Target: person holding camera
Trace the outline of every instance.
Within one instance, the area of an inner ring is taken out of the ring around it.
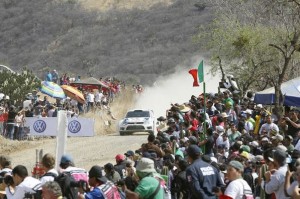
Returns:
[[[86,190],[84,194],[82,190],[79,196],[80,199],[116,199],[121,198],[117,187],[104,176],[102,174],[102,169],[100,166],[94,165],[89,171],[89,182],[90,190],[86,185]],[[83,184],[80,188],[85,188]]]
[[[28,176],[28,172],[26,167],[22,165],[17,165],[19,166],[14,167],[12,171],[12,172],[13,185],[16,187],[11,186],[12,184],[7,184],[7,186],[5,190],[6,192],[7,199],[20,199],[24,198],[26,193],[35,193],[34,188],[37,187],[41,184],[40,181],[30,176]]]

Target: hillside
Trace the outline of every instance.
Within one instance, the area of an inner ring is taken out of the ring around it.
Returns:
[[[192,37],[197,31],[199,26],[210,22],[211,16],[209,7],[200,12],[193,4],[200,1],[194,0],[162,1],[162,3],[145,3],[145,7],[138,6],[142,1],[132,0],[123,5],[118,1],[111,0],[111,2],[117,2],[116,6],[105,6],[108,0],[103,1],[102,7],[95,3],[102,1],[93,0],[63,0],[7,0],[0,2],[0,22],[1,26],[0,39],[0,63],[9,66],[13,69],[18,70],[23,67],[28,67],[41,77],[48,68],[58,70],[61,74],[66,72],[72,75],[115,76],[135,82],[151,83],[157,76],[172,73],[175,66],[179,64],[190,65],[189,58],[199,53],[200,47],[193,44]]]

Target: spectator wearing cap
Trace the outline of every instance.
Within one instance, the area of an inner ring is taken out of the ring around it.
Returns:
[[[250,187],[246,181],[242,178],[242,175],[244,170],[244,166],[239,162],[234,160],[229,162],[227,169],[227,177],[230,182],[226,188],[224,193],[223,195],[220,191],[218,194],[220,199],[241,199],[245,197],[243,196],[253,196],[252,191]]]
[[[213,187],[222,187],[224,186],[218,171],[217,169],[208,163],[203,161],[200,157],[200,150],[198,146],[196,145],[190,145],[187,149],[188,161],[191,163],[186,170],[186,175],[189,187],[190,193],[190,199],[197,199],[201,198],[210,199],[215,199],[216,197],[212,190]]]
[[[148,143],[143,144],[141,150],[143,152],[148,152],[150,150],[154,150],[158,157],[162,158],[165,154],[162,150],[161,148],[154,144],[155,139],[155,135],[153,134],[149,134],[148,139]]]
[[[266,131],[269,137],[272,135],[270,134],[276,134],[280,131],[279,130],[278,126],[274,123],[272,121],[271,115],[267,115],[266,119],[266,123],[263,124],[260,129],[259,133],[261,136],[262,132],[262,131]],[[271,132],[273,131],[274,133]]]
[[[231,103],[232,107],[234,105],[234,101],[233,101],[231,97],[230,99],[230,91],[227,90],[223,92],[223,104],[225,104],[225,106],[228,102]]]
[[[126,156],[122,154],[118,154],[115,156],[116,164],[114,166],[114,170],[118,172],[120,175],[121,179],[125,178],[126,176],[126,163],[127,165],[128,161],[126,161]]]
[[[277,146],[282,145],[283,137],[282,135],[278,134],[276,135],[271,137],[271,141],[274,148],[279,147]]]
[[[78,180],[83,180],[87,181],[88,178],[86,170],[82,168],[75,167],[75,165],[72,156],[68,154],[66,154],[61,157],[60,163],[59,167],[60,166],[62,170],[62,172],[68,172],[72,174],[76,174],[76,176],[75,180],[80,181]]]
[[[253,141],[249,143],[250,149],[251,149],[251,153],[255,156],[258,155],[262,155],[262,151],[261,147],[260,147],[258,142],[257,141]]]
[[[129,150],[125,153],[124,154],[126,157],[126,159],[129,163],[130,161],[132,165],[135,166],[135,162],[134,158],[135,154],[132,150]]]
[[[295,109],[291,109],[289,113],[289,117],[285,117],[286,123],[287,121],[288,128],[287,133],[288,131],[288,135],[290,135],[294,138],[295,138],[293,142],[293,144],[295,144],[297,140],[296,141],[297,135],[297,134],[300,130],[300,119],[298,118],[299,112],[299,110]]]
[[[87,199],[91,198],[95,199],[116,198],[120,198],[120,195],[117,187],[104,176],[103,176],[101,167],[96,165],[89,170],[89,184],[92,189],[93,190],[89,191],[83,195],[81,193],[79,198],[83,199],[83,198]]]
[[[121,179],[120,175],[119,173],[115,171],[113,164],[109,163],[105,164],[104,167],[105,177],[112,182],[115,183]]]
[[[293,137],[289,135],[286,135],[284,138],[283,142],[282,142],[285,147],[287,148],[287,152],[292,153],[290,152],[294,151],[294,147],[295,148],[293,144],[292,145],[293,139]]]
[[[290,198],[286,196],[284,192],[284,187],[285,177],[287,170],[286,157],[287,157],[285,152],[281,150],[275,150],[275,152],[273,152],[273,157],[268,157],[268,161],[273,162],[275,168],[266,172],[264,176],[266,180],[261,182],[261,188],[268,194],[275,193],[276,198],[281,199]]]
[[[124,184],[121,189],[125,192],[126,196],[127,199],[148,198],[150,198],[159,199],[164,197],[164,191],[162,187],[162,184],[166,184],[165,183],[162,178],[156,171],[154,165],[154,161],[148,158],[142,158],[137,162],[136,173],[140,180],[138,184],[138,185],[134,191],[129,190]]]
[[[234,109],[233,110],[233,105],[232,103],[228,101],[225,105],[225,113],[226,113],[228,117],[227,118],[227,122],[230,123],[237,123],[237,115]]]

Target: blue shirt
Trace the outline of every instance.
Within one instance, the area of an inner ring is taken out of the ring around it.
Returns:
[[[96,186],[93,190],[85,194],[85,199],[105,199],[105,198],[101,190],[97,187]]]

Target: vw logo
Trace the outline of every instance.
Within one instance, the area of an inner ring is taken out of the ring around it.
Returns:
[[[43,120],[38,120],[34,122],[33,126],[34,130],[38,133],[43,133],[45,130],[47,125],[46,124]]]
[[[70,122],[68,126],[68,128],[70,132],[75,134],[79,132],[81,129],[81,125],[78,121],[74,120]]]

